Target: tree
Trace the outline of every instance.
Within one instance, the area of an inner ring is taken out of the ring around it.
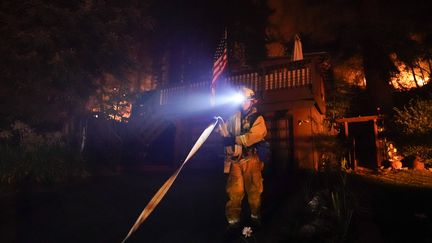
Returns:
[[[310,41],[303,46],[313,49],[323,48],[331,51],[334,59],[347,60],[354,56],[359,55],[362,61],[367,85],[367,91],[369,98],[368,109],[365,113],[375,113],[376,107],[381,106],[386,111],[390,112],[393,104],[391,96],[392,88],[389,84],[390,78],[398,72],[390,58],[390,54],[394,53],[398,55],[406,56],[406,60],[414,60],[422,56],[430,56],[430,50],[432,46],[430,40],[430,16],[428,12],[427,1],[416,1],[412,4],[408,4],[404,1],[392,1],[390,5],[387,1],[373,0],[366,0],[345,2],[336,0],[322,2],[318,1],[304,1],[294,0],[286,1],[272,0],[269,5],[275,9],[275,14],[271,16],[268,31],[270,36],[284,42],[291,38],[297,33],[302,33],[302,41]],[[411,41],[413,35],[424,36],[424,41],[420,43]]]
[[[117,102],[117,108],[124,105],[118,96],[137,89],[146,73],[151,72],[151,59],[148,54],[150,47],[148,36],[152,29],[153,21],[148,12],[148,1],[130,0],[123,1],[117,0],[63,0],[57,1],[35,0],[21,0],[15,1],[8,0],[0,2],[0,56],[0,113],[2,117],[0,125],[0,152],[1,181],[10,183],[32,178],[37,181],[64,179],[75,175],[83,161],[78,149],[81,129],[88,112],[86,105],[91,95],[104,88],[105,83],[99,81],[107,76],[113,77],[110,84],[121,89],[118,95],[111,100]]]
[[[242,62],[247,66],[265,57],[265,31],[266,19],[270,13],[265,0],[248,0],[234,1],[224,0],[220,1],[212,0],[208,1],[192,0],[171,0],[167,2],[155,2],[150,9],[154,12],[157,26],[153,37],[157,45],[153,50],[159,52],[158,56],[166,55],[165,63],[169,70],[169,78],[163,80],[172,83],[184,83],[210,80],[215,50],[225,28],[228,32],[229,52],[229,64]]]
[[[126,74],[143,68],[140,58],[146,50],[146,35],[151,30],[152,20],[147,12],[148,2],[135,0],[121,1],[114,0],[100,1],[80,1],[76,0],[70,1],[21,0],[19,1],[1,1],[0,6],[0,14],[1,22],[5,23],[0,26],[0,55],[4,58],[0,61],[1,99],[0,114],[6,124],[17,119],[23,120],[33,125],[54,130],[69,127],[86,112],[85,105],[89,96],[95,89],[95,80],[107,73],[115,76],[119,82],[129,81]]]
[[[245,65],[254,65],[258,61],[263,59],[267,56],[265,47],[267,40],[265,31],[267,22],[266,20],[271,13],[267,5],[266,1],[254,1],[244,0],[242,1],[238,1],[230,2],[228,10],[228,28],[230,36],[229,37],[231,44],[230,48],[232,51],[230,58],[231,63],[239,63]]]

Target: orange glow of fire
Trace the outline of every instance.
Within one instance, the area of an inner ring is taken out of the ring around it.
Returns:
[[[428,83],[430,78],[431,72],[428,60],[417,60],[415,66],[409,66],[402,62],[403,61],[398,60],[396,54],[391,54],[391,58],[395,64],[398,69],[399,73],[392,77],[390,84],[395,88],[399,90],[407,90],[412,88],[421,87]]]
[[[114,118],[114,120],[120,121],[125,119],[130,118],[132,109],[132,104],[129,102],[125,100],[121,101],[120,101],[118,105],[114,105],[113,108],[116,111],[117,115],[113,116]]]
[[[150,73],[140,73],[140,75],[136,72],[132,72],[127,75],[126,81],[115,78],[113,74],[106,73],[96,80],[95,81],[97,88],[92,96],[89,97],[86,106],[87,110],[90,111],[95,118],[103,117],[120,122],[127,122],[131,116],[133,99],[132,98],[134,93],[148,91],[156,88],[156,77]],[[99,116],[102,114],[106,114],[103,116]]]
[[[343,80],[349,84],[361,87],[366,87],[366,81],[362,62],[362,58],[358,56],[355,56],[343,62],[339,63],[335,63],[333,70],[335,78],[338,80]]]

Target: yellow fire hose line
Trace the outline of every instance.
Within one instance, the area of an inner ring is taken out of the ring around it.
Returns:
[[[186,163],[198,150],[207,139],[220,119],[223,123],[223,119],[219,117],[215,117],[216,121],[208,126],[203,132],[197,140],[184,161],[181,165],[173,174],[163,185],[157,192],[143,210],[130,230],[127,235],[123,240],[122,243],[124,243],[139,227],[149,216],[159,203],[165,195],[170,188],[180,172]]]

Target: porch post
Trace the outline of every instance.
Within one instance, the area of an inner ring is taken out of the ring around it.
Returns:
[[[378,137],[378,132],[377,119],[375,119],[373,120],[374,126],[374,137],[375,139],[376,155],[377,169],[380,168],[381,164],[381,158],[380,147]]]

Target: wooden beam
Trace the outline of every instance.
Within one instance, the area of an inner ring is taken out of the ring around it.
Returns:
[[[351,122],[363,122],[376,120],[380,119],[380,117],[376,115],[372,115],[374,116],[361,116],[357,117],[345,118],[336,119],[336,122],[342,123],[346,122],[350,123]]]

